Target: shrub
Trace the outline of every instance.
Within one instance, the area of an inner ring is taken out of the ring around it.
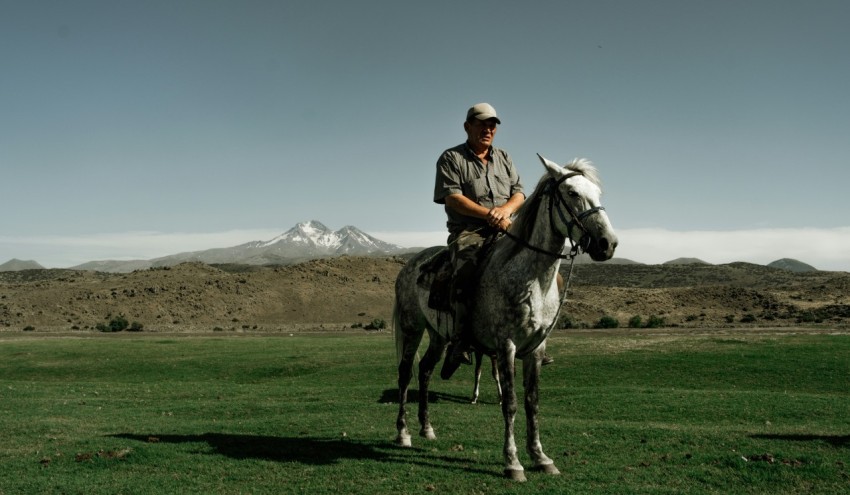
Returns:
[[[113,318],[109,323],[109,327],[112,332],[117,332],[125,330],[129,327],[129,323],[127,319],[120,315]]]
[[[33,331],[36,329],[32,326],[28,325],[29,326],[24,327],[23,331]]]
[[[373,319],[369,324],[364,327],[364,329],[369,330],[382,330],[387,327],[386,322],[382,319]]]
[[[129,323],[126,318],[122,316],[118,316],[111,319],[108,324],[99,323],[95,327],[98,331],[105,332],[119,332],[125,330],[129,327]]]
[[[605,315],[601,318],[596,325],[595,328],[615,328],[619,327],[619,321],[614,317]]]
[[[642,323],[642,318],[638,315],[634,315],[629,319],[628,323],[628,327],[631,328],[640,328]]]
[[[566,329],[578,328],[578,323],[573,320],[571,316],[567,315],[560,315],[559,320],[558,328]]]
[[[646,328],[656,328],[663,327],[665,323],[664,318],[654,315],[650,315],[650,316],[646,324]]]
[[[751,323],[756,321],[756,317],[751,314],[747,314],[742,317],[741,316],[740,322],[743,323]]]
[[[143,330],[143,324],[137,321],[133,321],[129,328],[129,331],[138,332]]]

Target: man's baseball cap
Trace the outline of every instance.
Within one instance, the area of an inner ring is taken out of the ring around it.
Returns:
[[[472,106],[467,113],[467,120],[471,120],[473,118],[484,121],[484,120],[493,119],[499,124],[501,124],[501,122],[497,115],[495,108],[487,103],[479,103]]]

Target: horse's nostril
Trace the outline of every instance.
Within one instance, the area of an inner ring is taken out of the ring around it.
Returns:
[[[603,237],[599,240],[599,246],[602,251],[606,251],[608,250],[609,242],[607,238]]]

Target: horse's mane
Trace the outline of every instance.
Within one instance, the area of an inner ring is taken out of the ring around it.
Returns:
[[[540,203],[544,197],[543,192],[543,186],[552,176],[548,173],[544,173],[532,193],[517,211],[516,216],[510,229],[511,233],[523,239],[529,239],[533,231],[535,224],[535,217],[539,209]],[[583,158],[574,158],[563,167],[570,171],[579,173],[596,185],[601,188],[601,182],[599,178],[597,170],[590,160]],[[513,243],[517,250],[521,248],[518,244]]]

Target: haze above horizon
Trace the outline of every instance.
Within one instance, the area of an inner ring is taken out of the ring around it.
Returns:
[[[0,89],[0,205],[5,213],[0,234],[0,261],[31,258],[48,267],[65,267],[99,259],[141,259],[272,238],[298,222],[314,217],[334,229],[351,224],[385,241],[407,246],[445,242],[444,212],[431,201],[435,163],[440,151],[463,141],[462,121],[467,107],[482,100],[494,104],[502,121],[495,144],[511,153],[529,193],[543,172],[535,153],[561,163],[581,155],[597,164],[605,185],[604,203],[621,240],[616,256],[650,264],[691,256],[716,264],[742,260],[763,264],[790,257],[824,270],[850,270],[850,226],[845,189],[850,182],[850,97],[849,32],[850,3],[841,1],[781,2],[580,1],[576,2],[341,2],[333,5],[304,1],[207,2],[198,0],[133,2],[36,0],[0,3],[0,60],[4,60]]]

